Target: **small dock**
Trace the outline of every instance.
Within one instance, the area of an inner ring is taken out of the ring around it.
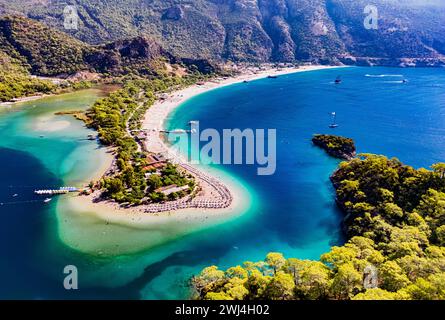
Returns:
[[[162,130],[158,131],[161,133],[172,134],[184,134],[191,133],[191,130],[175,129],[177,130]]]
[[[35,190],[34,193],[38,195],[58,195],[67,194],[73,192],[80,192],[80,190],[78,188],[74,187],[62,187],[58,189],[49,189]]]

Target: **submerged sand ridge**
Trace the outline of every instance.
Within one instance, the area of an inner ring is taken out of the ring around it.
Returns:
[[[88,196],[61,198],[57,206],[60,236],[65,243],[78,250],[94,254],[113,256],[146,250],[193,232],[229,221],[249,211],[253,205],[254,192],[238,179],[219,169],[202,165],[191,165],[169,145],[162,139],[165,121],[169,114],[184,102],[197,95],[214,89],[245,81],[250,81],[267,77],[328,68],[324,66],[308,66],[297,68],[288,68],[279,70],[271,69],[259,71],[249,70],[234,78],[215,80],[174,92],[162,101],[157,101],[147,112],[142,128],[147,131],[147,150],[154,153],[168,154],[169,158],[196,177],[201,190],[193,200],[185,199],[175,203],[124,208],[112,201],[95,201],[98,194]],[[101,170],[106,166],[102,165]]]

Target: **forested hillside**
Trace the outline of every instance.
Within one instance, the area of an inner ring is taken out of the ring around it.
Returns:
[[[26,96],[32,95],[36,93],[50,93],[55,89],[55,85],[49,81],[41,80],[31,77],[27,69],[23,66],[21,61],[15,59],[5,54],[0,51],[0,102],[10,101],[16,98]]]
[[[387,300],[445,300],[445,164],[434,164],[431,170],[413,168],[402,164],[399,160],[368,154],[341,164],[331,178],[337,193],[337,201],[345,214],[344,227],[349,240],[344,246],[334,247],[318,261],[301,260],[293,258],[286,259],[279,253],[270,253],[263,262],[247,262],[242,266],[235,266],[226,270],[220,270],[215,266],[208,267],[192,280],[196,299],[218,299],[253,300],[266,299],[289,300],[295,299],[302,300],[324,299]]]
[[[376,0],[371,3],[378,8],[378,30],[369,30],[364,27],[365,14],[364,9],[370,2],[363,0],[152,0],[110,0],[106,1],[84,0],[56,0],[50,1],[0,0],[0,13],[18,12],[62,30],[87,43],[96,44],[143,35],[154,39],[169,51],[178,56],[192,58],[228,59],[238,61],[281,61],[285,62],[302,61],[326,63],[405,65],[443,65],[445,60],[445,4],[434,0],[419,1],[415,0]],[[77,7],[80,20],[78,30],[63,30],[63,10],[67,3]]]
[[[5,17],[0,20],[0,33],[1,43],[0,50],[9,55],[18,57],[30,66],[30,70],[33,74],[50,76],[62,74],[69,74],[88,68],[84,61],[84,55],[89,50],[89,46],[62,33],[52,30],[44,25],[31,20],[17,17]]]
[[[92,75],[96,79],[100,77],[112,77],[128,75],[148,77],[166,73],[168,64],[170,72],[174,72],[184,67],[203,73],[212,73],[215,69],[207,60],[191,59],[180,59],[171,54],[150,38],[140,36],[135,38],[117,41],[95,46],[87,44],[61,32],[50,28],[42,23],[20,16],[4,16],[0,20],[0,101],[9,101],[13,99],[38,93],[51,93],[56,87],[52,82],[36,77],[59,77],[71,79],[80,73]]]

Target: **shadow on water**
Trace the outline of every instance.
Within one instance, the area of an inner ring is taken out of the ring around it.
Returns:
[[[144,268],[143,273],[125,285],[114,288],[95,287],[87,288],[82,288],[82,290],[69,292],[64,294],[70,299],[130,299],[143,299],[142,291],[147,285],[162,274],[169,267],[174,266],[178,268],[185,267],[193,267],[197,265],[209,263],[209,264],[219,256],[224,255],[226,251],[215,247],[205,252],[213,251],[213,258],[208,255],[196,250],[189,250],[174,253],[162,260],[154,263]],[[188,287],[189,281],[191,279],[184,279],[178,285],[184,288]]]
[[[15,297],[22,298],[28,294],[27,290],[33,291],[32,287],[43,288],[47,286],[44,273],[39,269],[40,264],[45,263],[36,252],[36,244],[42,242],[42,238],[46,228],[46,216],[50,210],[50,205],[45,205],[42,198],[34,195],[33,189],[43,186],[60,186],[61,181],[45,169],[37,159],[26,153],[10,149],[0,148],[0,201],[5,203],[13,201],[17,204],[0,206],[0,217],[3,221],[0,225],[0,297],[10,298]]]

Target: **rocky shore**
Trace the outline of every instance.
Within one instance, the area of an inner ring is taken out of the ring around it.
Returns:
[[[311,139],[314,145],[321,148],[327,152],[330,156],[341,159],[348,160],[353,159],[356,155],[356,148],[353,140],[349,138],[342,137],[333,135],[325,135],[317,134]]]

